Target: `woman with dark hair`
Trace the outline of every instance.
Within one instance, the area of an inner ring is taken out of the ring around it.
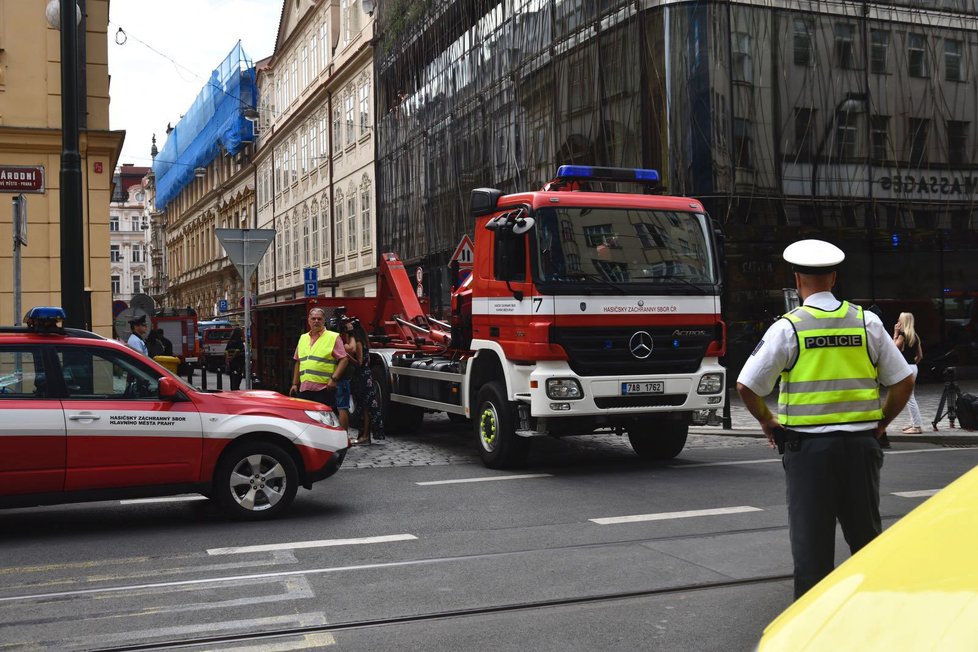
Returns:
[[[230,377],[230,390],[239,390],[244,373],[244,351],[243,330],[235,327],[227,343],[225,352],[226,358],[226,364]]]
[[[356,371],[351,379],[351,389],[355,404],[361,412],[363,419],[363,427],[358,438],[352,442],[356,445],[378,444],[386,439],[383,428],[382,412],[375,381],[372,377],[369,365],[369,350],[368,337],[358,319],[354,318],[346,323],[344,328],[349,344],[347,348],[348,355],[356,361]]]

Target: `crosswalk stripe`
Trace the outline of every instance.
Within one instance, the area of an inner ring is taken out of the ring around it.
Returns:
[[[629,523],[697,517],[765,511],[759,508],[748,506],[733,507],[683,511],[613,517],[595,518],[588,520],[597,524],[603,525]]]
[[[379,536],[356,538],[292,542],[235,547],[230,547],[207,549],[207,555],[226,555],[285,550],[339,546],[359,545],[400,541],[417,540],[416,536],[409,534],[396,534]]]

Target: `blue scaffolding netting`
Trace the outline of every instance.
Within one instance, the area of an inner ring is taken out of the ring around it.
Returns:
[[[156,179],[156,208],[161,211],[195,178],[195,168],[208,166],[222,151],[233,155],[254,139],[252,122],[245,117],[245,111],[256,109],[257,92],[255,67],[242,48],[239,41],[218,68],[212,71],[210,78],[186,113],[170,133],[164,146],[154,162],[153,168]]]

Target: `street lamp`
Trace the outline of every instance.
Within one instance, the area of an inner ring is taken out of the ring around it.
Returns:
[[[845,96],[836,106],[831,116],[828,120],[824,131],[821,137],[812,162],[811,183],[811,195],[814,201],[818,195],[817,189],[818,180],[817,173],[820,160],[831,132],[835,126],[837,117],[841,113],[860,113],[866,111],[868,106],[866,93],[847,92]]]
[[[74,0],[63,2],[52,0],[46,6],[46,17],[53,28],[60,29],[61,68],[62,148],[60,171],[60,227],[61,303],[66,315],[65,326],[89,328],[86,322],[90,314],[89,293],[85,291],[84,236],[82,208],[82,189],[81,160],[79,148],[78,73],[78,40],[77,29],[81,19],[79,8]],[[60,26],[72,26],[64,29]]]

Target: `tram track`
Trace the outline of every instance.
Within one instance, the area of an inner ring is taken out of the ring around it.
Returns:
[[[679,594],[775,583],[792,580],[792,574],[779,574],[737,579],[685,584],[645,590],[616,592],[537,601],[529,601],[452,610],[446,610],[394,617],[341,622],[305,627],[286,628],[256,632],[227,635],[178,639],[96,648],[89,648],[90,652],[133,652],[166,649],[185,649],[203,646],[265,642],[276,639],[346,632],[371,628],[470,618],[490,615],[534,611],[588,604],[597,604]]]

